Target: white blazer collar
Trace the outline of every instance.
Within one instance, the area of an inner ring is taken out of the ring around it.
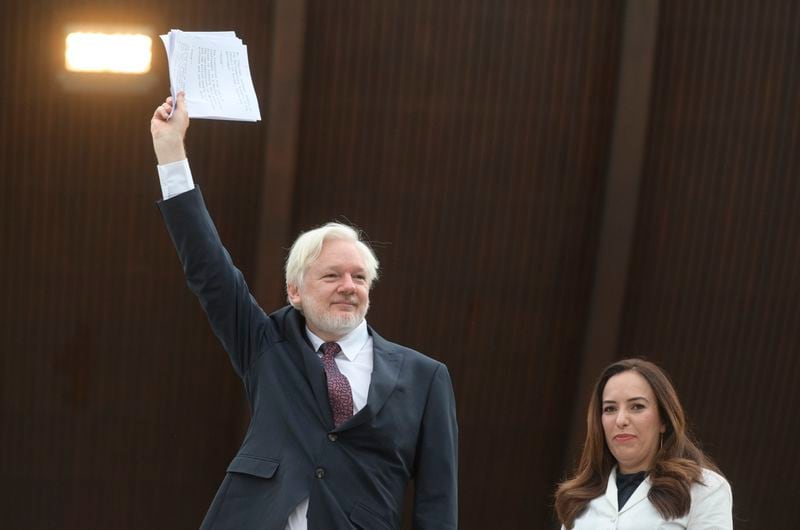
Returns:
[[[651,486],[650,478],[648,474],[627,501],[621,511],[618,505],[618,492],[616,482],[617,467],[615,466],[611,471],[608,478],[607,487],[605,495],[606,500],[611,504],[618,513],[624,513],[640,502],[646,499]]]

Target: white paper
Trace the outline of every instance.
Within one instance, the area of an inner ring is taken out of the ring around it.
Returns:
[[[160,35],[167,52],[172,97],[183,89],[189,118],[199,118],[246,121],[260,121],[261,117],[249,67],[247,48],[233,31],[217,32],[185,32],[173,29],[166,35]]]

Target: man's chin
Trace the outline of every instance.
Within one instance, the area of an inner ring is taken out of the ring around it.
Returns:
[[[363,317],[355,313],[345,313],[347,314],[337,315],[338,318],[331,319],[327,324],[340,331],[350,332],[361,324]]]
[[[363,315],[359,315],[351,312],[337,315],[329,315],[316,321],[311,322],[314,326],[328,334],[343,336],[349,333],[359,326],[364,319]],[[308,315],[305,316],[308,320]]]

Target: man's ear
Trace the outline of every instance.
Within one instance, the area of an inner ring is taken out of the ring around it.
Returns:
[[[287,286],[287,293],[289,300],[293,306],[298,307],[301,305],[301,298],[300,294],[299,289],[295,284],[289,283]]]

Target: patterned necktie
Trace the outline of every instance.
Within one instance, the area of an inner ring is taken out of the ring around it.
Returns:
[[[322,353],[322,360],[327,379],[328,392],[330,405],[333,413],[335,426],[338,427],[343,423],[353,416],[353,402],[351,388],[348,380],[339,370],[335,362],[335,357],[341,350],[340,346],[334,342],[327,342],[321,345],[320,350]]]

